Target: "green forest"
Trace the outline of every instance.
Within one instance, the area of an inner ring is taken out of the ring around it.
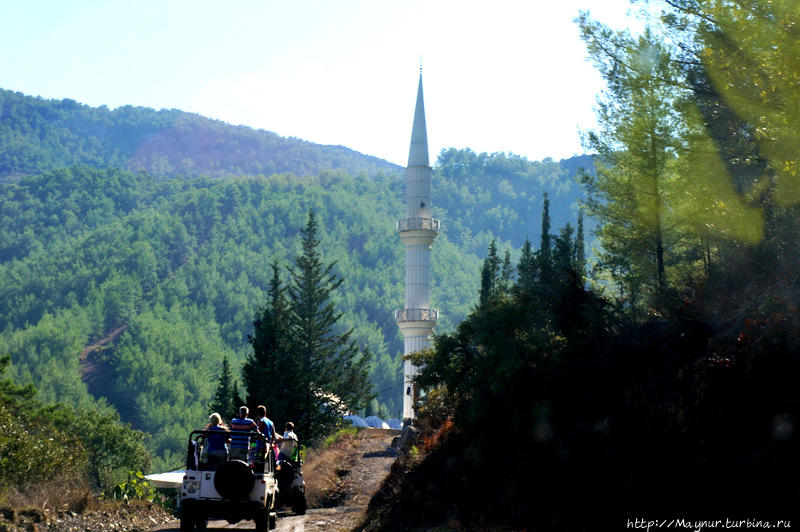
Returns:
[[[226,359],[233,378],[242,383],[242,367],[253,348],[248,341],[259,308],[267,302],[272,261],[287,265],[300,248],[300,231],[310,210],[318,217],[321,255],[344,281],[334,296],[343,331],[353,328],[351,339],[371,353],[370,379],[377,396],[362,413],[399,418],[401,411],[401,340],[392,312],[403,305],[403,248],[395,231],[396,219],[403,213],[404,177],[390,165],[387,171],[352,171],[371,165],[371,159],[360,159],[342,168],[306,175],[308,159],[291,151],[279,153],[289,164],[287,173],[243,176],[241,167],[203,167],[200,175],[174,175],[132,170],[126,156],[117,157],[104,147],[114,140],[110,129],[94,137],[76,128],[65,131],[43,117],[61,117],[61,122],[81,124],[112,114],[119,132],[170,126],[155,119],[166,112],[128,108],[111,112],[62,101],[49,101],[3,92],[2,125],[5,182],[0,187],[0,350],[12,358],[7,374],[16,383],[33,383],[43,404],[61,403],[118,416],[125,423],[149,436],[143,441],[153,455],[153,471],[180,465],[185,435],[205,421]],[[467,149],[441,152],[433,176],[434,210],[444,227],[432,254],[434,305],[441,310],[438,330],[451,330],[473,309],[480,280],[481,258],[492,239],[516,250],[528,235],[538,239],[542,192],[549,191],[555,222],[574,218],[581,191],[568,164],[591,164],[591,158],[562,165],[552,160],[537,162],[510,154],[479,154]],[[79,156],[71,143],[78,137],[95,147]],[[42,142],[13,141],[34,134]],[[315,150],[324,149],[304,142],[304,149]]]

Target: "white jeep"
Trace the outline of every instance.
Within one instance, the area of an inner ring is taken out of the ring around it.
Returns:
[[[250,444],[258,438],[264,443],[264,437],[255,432],[231,431],[227,434],[246,435],[251,452],[249,461],[229,460],[216,464],[208,460],[201,460],[206,436],[216,431],[204,430],[194,430],[190,436],[185,473],[179,493],[180,521],[180,532],[192,532],[196,530],[204,530],[209,519],[223,519],[233,524],[246,518],[255,521],[255,531],[262,532],[276,528],[276,514],[274,507],[277,494],[277,483],[275,479],[275,457],[271,445],[265,444],[266,452],[257,460]]]

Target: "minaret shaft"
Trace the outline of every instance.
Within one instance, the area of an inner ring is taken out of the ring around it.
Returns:
[[[408,218],[431,218],[431,180],[430,176],[431,170],[429,166],[411,166],[406,169],[407,181],[406,189],[407,215]]]
[[[405,248],[405,308],[397,311],[395,317],[404,339],[404,355],[428,348],[431,334],[439,313],[430,307],[430,251],[439,229],[439,221],[432,218],[431,203],[431,169],[429,161],[421,75],[420,75],[409,154],[409,160],[406,172],[406,218],[398,221],[398,231]],[[419,370],[407,360],[404,364],[404,384],[403,419],[407,423],[413,420],[415,391],[412,380]]]

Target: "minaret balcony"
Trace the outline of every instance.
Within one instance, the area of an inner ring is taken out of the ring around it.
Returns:
[[[408,218],[404,219],[398,220],[397,225],[397,231],[399,232],[419,230],[423,230],[432,231],[438,234],[440,227],[440,222],[438,219],[428,218]]]
[[[425,321],[436,322],[438,319],[438,310],[427,308],[408,308],[404,309],[399,309],[395,311],[395,318],[396,322]]]

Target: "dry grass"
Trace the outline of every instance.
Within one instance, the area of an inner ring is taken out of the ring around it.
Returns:
[[[345,433],[336,438],[329,446],[309,450],[303,469],[303,474],[306,484],[306,490],[308,506],[312,508],[316,507],[329,506],[332,499],[336,498],[337,489],[341,486],[341,478],[347,472],[345,464],[359,434]]]
[[[29,485],[21,488],[13,488],[4,494],[3,503],[13,508],[32,508],[47,514],[59,511],[71,511],[80,513],[91,506],[95,502],[85,478],[65,474],[40,484]]]
[[[342,433],[327,446],[309,450],[306,461],[303,467],[303,473],[306,484],[306,491],[309,508],[335,506],[347,495],[344,491],[345,487],[342,479],[349,473],[354,458],[353,449],[359,446],[362,440],[370,438],[382,438],[386,436],[385,431],[378,429],[360,429],[355,432],[351,431]]]

